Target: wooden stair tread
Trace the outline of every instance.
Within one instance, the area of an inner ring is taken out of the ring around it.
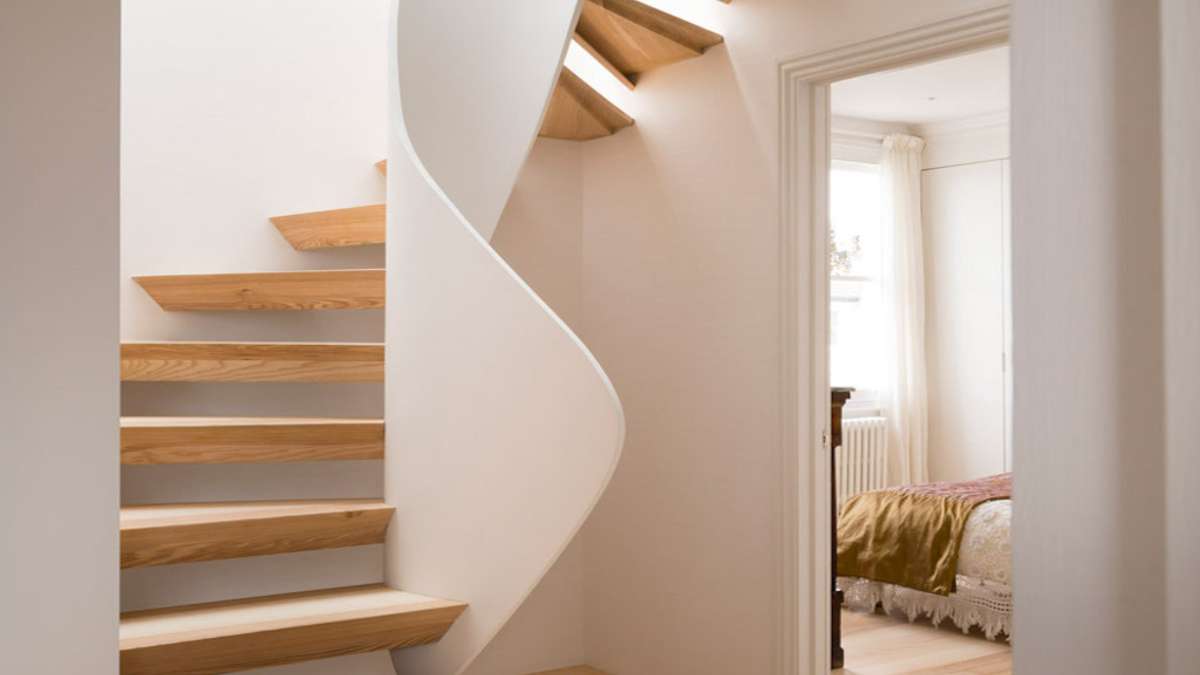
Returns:
[[[249,273],[158,275],[134,277],[135,281],[166,311],[317,310],[328,309],[376,309],[384,307],[385,287],[385,271],[381,269],[348,269]]]
[[[608,675],[604,672],[586,665],[576,666],[534,673],[531,675]]]
[[[463,603],[426,597],[392,589],[382,583],[122,613],[119,636],[122,675],[208,675],[316,659],[332,656],[419,645],[438,641],[467,606]]]
[[[336,500],[283,500],[176,503],[121,506],[121,531],[203,523],[240,522],[251,519],[302,516],[379,509],[391,511],[392,507],[388,506],[378,499],[340,499]]]
[[[629,90],[635,90],[635,83],[623,72],[618,68],[601,52],[587,41],[585,37],[577,32],[573,35],[573,41],[589,54],[615,78]]]
[[[170,427],[208,429],[232,426],[276,427],[332,425],[351,426],[366,424],[378,425],[382,428],[383,421],[375,418],[300,417],[180,416],[125,416],[121,418],[123,428],[140,429],[166,428]]]
[[[654,68],[681,60],[698,56],[710,47],[723,42],[723,36],[635,0],[585,0],[576,32],[630,80],[636,82],[637,76]]]
[[[371,205],[270,217],[271,222],[296,250],[302,251],[331,248],[384,244],[386,225],[386,204]]]
[[[384,454],[384,421],[379,419],[239,417],[122,417],[120,439],[121,463],[130,465],[324,461],[381,459]]]
[[[394,508],[377,499],[345,499],[340,500],[243,501],[229,502],[162,504],[123,506],[120,511],[121,567],[125,568],[223,559],[369,544],[382,542]]]
[[[380,382],[383,378],[384,349],[382,344],[361,343],[265,342],[126,342],[121,345],[121,381],[170,382]]]
[[[544,137],[568,140],[587,140],[611,135],[622,129],[633,125],[635,121],[589,86],[573,72],[564,67],[555,88],[539,135]]]

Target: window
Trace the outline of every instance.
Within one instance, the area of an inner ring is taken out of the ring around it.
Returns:
[[[830,377],[832,386],[853,387],[857,390],[847,405],[847,413],[878,414],[878,392],[883,374],[883,311],[881,301],[882,247],[882,192],[878,165],[837,161],[833,165],[830,181],[831,257]]]

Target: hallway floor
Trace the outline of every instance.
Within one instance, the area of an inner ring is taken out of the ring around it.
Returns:
[[[975,633],[965,635],[948,621],[936,628],[927,622],[908,623],[904,618],[897,619],[881,614],[868,615],[856,612],[842,611],[843,646],[846,656],[845,668],[834,671],[835,675],[897,675],[916,674],[939,675],[1012,675],[1011,646],[1005,641],[990,641]]]

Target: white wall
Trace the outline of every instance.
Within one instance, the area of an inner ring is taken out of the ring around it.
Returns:
[[[926,275],[926,355],[930,409],[929,462],[931,480],[963,480],[1011,470],[1008,419],[1010,381],[1005,372],[1003,353],[1009,349],[1008,285],[1009,173],[1009,134],[1006,112],[933,124],[881,122],[839,116],[833,119],[832,153],[835,160],[879,163],[882,137],[890,133],[914,134],[924,139],[922,186],[923,229]]]
[[[1007,471],[1006,449],[1005,308],[1004,278],[1007,205],[1005,190],[1007,159],[975,160],[992,154],[985,145],[967,153],[961,139],[956,136],[944,139],[957,147],[960,163],[922,171],[922,199],[926,302],[926,361],[928,369],[929,420],[929,465],[931,481],[966,480]],[[940,139],[935,137],[927,149],[937,153]]]
[[[1195,672],[1194,623],[1164,621],[1169,609],[1183,620],[1195,611],[1195,438],[1175,438],[1172,456],[1182,474],[1168,482],[1164,456],[1164,383],[1195,382],[1195,342],[1181,343],[1187,326],[1171,319],[1172,345],[1178,349],[1164,362],[1163,149],[1169,141],[1185,142],[1187,158],[1169,151],[1166,175],[1187,180],[1196,133],[1194,109],[1187,113],[1171,98],[1171,124],[1164,126],[1160,116],[1160,3],[1121,0],[1015,0],[1013,33],[1014,588],[1019,638],[1014,642],[1016,673],[1094,673],[1100,675]],[[1168,200],[1174,216],[1171,243],[1195,242],[1194,169],[1187,184],[1174,183]],[[1176,50],[1165,62],[1171,75],[1168,90],[1180,95],[1193,85],[1195,60]],[[1171,285],[1194,281],[1195,258],[1171,265]],[[1194,2],[1169,5],[1190,15],[1190,30],[1167,33],[1192,41],[1196,27]],[[1194,287],[1168,297],[1189,309],[1179,316],[1195,316]],[[1183,539],[1167,539],[1166,500],[1178,509],[1172,532]],[[1166,578],[1167,550],[1179,579]],[[1188,578],[1181,587],[1165,583]]]
[[[578,142],[538,139],[527,158],[491,241],[498,253],[569,326],[577,327],[581,321],[582,151],[585,146]],[[582,537],[576,537],[524,604],[468,670],[467,675],[521,675],[586,662],[584,615],[584,551]]]
[[[1018,672],[1188,673],[1196,661],[1195,536],[1197,317],[1195,147],[1195,7],[1184,0],[1163,0],[1163,16],[1120,2],[1072,2],[1068,7],[1018,0],[1014,56],[1015,276],[1017,500],[1016,587],[1022,638],[1015,643]],[[698,673],[766,672],[771,619],[758,612],[771,602],[770,565],[759,541],[770,537],[772,447],[761,435],[778,421],[753,398],[771,387],[767,375],[746,365],[772,348],[773,327],[745,320],[747,312],[769,318],[770,310],[749,286],[774,281],[768,262],[774,202],[741,178],[747,170],[774,171],[746,140],[773,155],[774,105],[757,97],[773,83],[772,54],[813,51],[979,7],[923,4],[904,26],[872,3],[810,3],[787,10],[747,0],[730,7],[733,27],[751,34],[754,22],[771,22],[751,41],[728,29],[729,49],[645,77],[637,94],[648,97],[635,129],[585,146],[583,333],[622,391],[631,426],[625,463],[585,533],[588,660],[615,672]],[[1166,37],[1162,125],[1166,164],[1158,163],[1157,27]],[[1166,180],[1164,232],[1158,233],[1158,173]],[[1166,405],[1168,452],[1164,458],[1162,405]],[[1165,287],[1168,311],[1156,302]],[[786,50],[786,39],[806,43]]]
[[[0,325],[0,451],[6,464],[0,474],[0,541],[0,646],[5,672],[50,675],[80,673],[117,674],[117,435],[118,379],[117,322],[119,51],[120,3],[115,0],[13,0],[0,6],[0,202],[4,207],[4,243],[0,247],[0,303],[6,310]]]
[[[347,3],[334,0],[125,0],[123,17],[122,128],[121,336],[126,339],[383,341],[382,311],[207,313],[165,313],[129,277],[138,274],[261,271],[383,266],[383,248],[296,253],[266,219],[273,215],[383,202],[386,184],[372,164],[386,156],[388,0]],[[132,570],[122,573],[122,605],[126,609],[380,581],[383,577],[383,546],[353,548]],[[125,503],[262,498],[374,497],[384,495],[381,461],[300,464],[124,467],[121,496]],[[131,384],[123,386],[123,414],[382,416],[382,386],[365,384]],[[385,653],[333,661],[320,667],[381,674],[394,672]],[[279,672],[316,672],[311,665],[282,668]]]
[[[585,145],[577,142],[538,138],[526,159],[491,241],[494,248],[550,307],[570,326],[575,327],[581,323],[583,169],[582,156]]]
[[[566,550],[515,614],[468,669],[465,675],[526,675],[587,662],[584,599],[584,551],[581,539],[577,537]]]
[[[923,154],[923,169],[930,169],[983,161],[1009,159],[1010,155],[1010,135],[1009,116],[1006,112],[936,124],[916,125],[912,132],[926,140],[926,147]]]
[[[1166,394],[1167,558],[1165,585],[1167,592],[1167,668],[1170,675],[1181,675],[1195,669],[1200,660],[1200,640],[1196,640],[1194,627],[1200,624],[1200,582],[1195,571],[1200,568],[1200,537],[1195,536],[1195,522],[1200,510],[1200,493],[1194,488],[1200,478],[1200,380],[1200,293],[1200,226],[1200,165],[1196,151],[1200,146],[1200,125],[1195,112],[1200,108],[1200,79],[1195,76],[1195,65],[1200,62],[1200,6],[1191,0],[1163,0],[1161,7],[1163,85],[1164,211],[1164,269],[1167,382]]]
[[[997,5],[994,1],[951,0],[911,3],[902,14],[884,0],[740,0],[713,12],[727,43],[700,58],[656,70],[638,80],[636,126],[609,138],[589,142],[584,148],[583,337],[612,377],[627,410],[628,438],[621,467],[585,530],[587,651],[591,665],[614,673],[713,674],[773,672],[780,601],[779,520],[779,228],[777,202],[778,61],[787,56],[823,50]]]

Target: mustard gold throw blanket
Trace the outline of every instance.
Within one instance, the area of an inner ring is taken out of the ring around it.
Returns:
[[[954,591],[959,551],[965,525],[972,510],[983,502],[1011,498],[1012,474],[1007,473],[971,481],[933,483],[897,487],[860,494],[848,500],[841,509],[838,522],[837,572],[839,576],[865,578],[946,596]]]

